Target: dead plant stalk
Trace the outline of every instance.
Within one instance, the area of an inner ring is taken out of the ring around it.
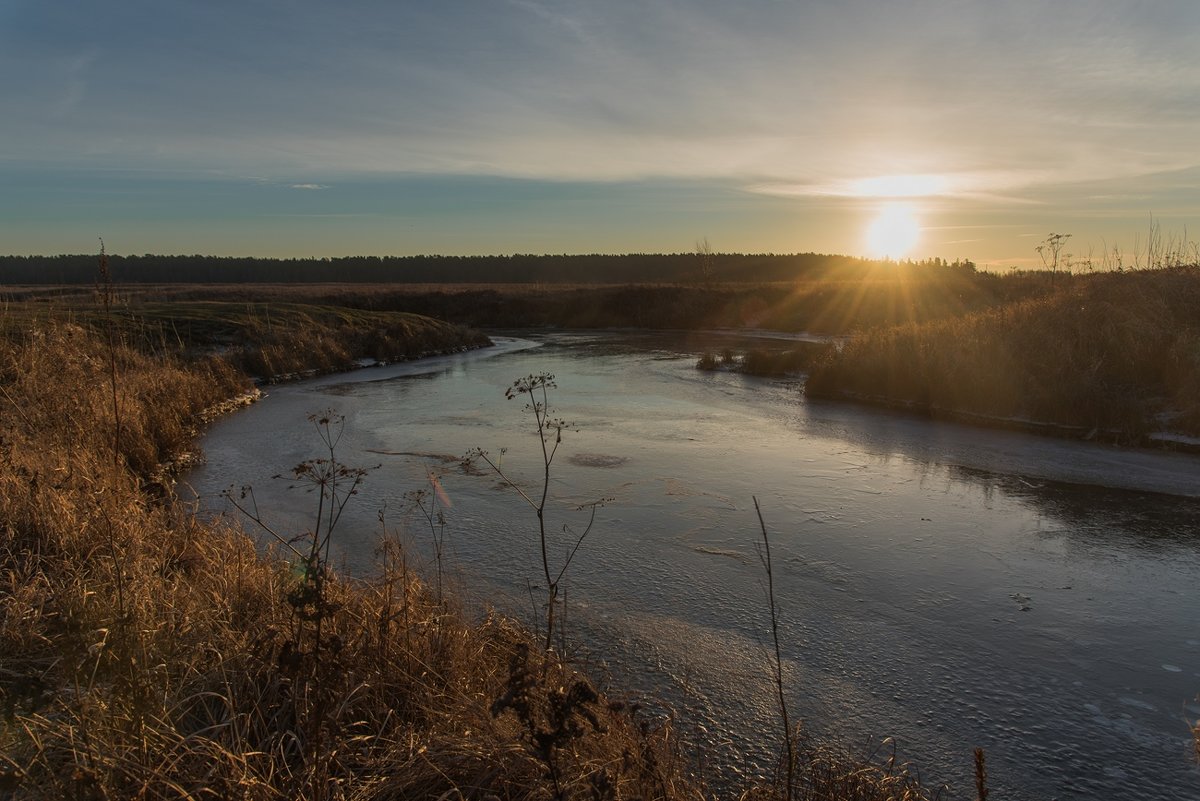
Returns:
[[[788,801],[792,801],[793,795],[795,759],[792,733],[784,689],[782,661],[778,625],[778,616],[773,587],[773,573],[768,533],[757,497],[752,496],[762,535],[762,549],[760,557],[766,572],[768,596],[774,652],[773,675],[786,752],[785,774],[786,786],[785,795]]]

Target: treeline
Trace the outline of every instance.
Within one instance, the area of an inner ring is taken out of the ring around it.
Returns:
[[[282,259],[193,255],[109,255],[108,260],[113,279],[119,284],[142,283],[547,283],[592,284],[729,282],[768,282],[806,280],[859,280],[884,267],[895,269],[895,264],[843,256],[816,254],[716,254],[684,253],[680,254],[448,256],[424,255],[399,257],[355,256],[332,258]],[[98,254],[48,256],[0,256],[0,284],[86,284],[95,282]],[[975,272],[971,262],[949,263],[936,259],[901,266],[945,268],[965,272]]]

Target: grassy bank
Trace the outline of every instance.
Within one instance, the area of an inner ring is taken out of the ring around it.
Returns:
[[[17,798],[215,798],[436,797],[448,791],[508,798],[546,794],[548,764],[553,763],[560,782],[573,788],[612,786],[616,797],[695,798],[662,727],[609,705],[564,664],[530,657],[527,633],[498,617],[475,624],[416,580],[397,541],[384,545],[377,579],[363,583],[328,575],[319,638],[313,638],[312,611],[296,601],[297,577],[281,556],[262,553],[236,528],[199,523],[174,502],[154,499],[143,486],[157,459],[186,444],[190,423],[205,409],[243,386],[245,378],[217,357],[190,364],[108,344],[78,325],[59,323],[0,345],[4,431],[0,481],[0,580],[4,599],[0,633],[0,698],[8,716],[0,726],[0,793]],[[508,693],[521,712],[493,715],[493,704]]]
[[[122,291],[108,312],[86,290],[72,294],[49,296],[38,301],[10,304],[0,322],[0,328],[17,335],[37,324],[64,320],[93,331],[112,327],[121,340],[145,353],[175,352],[192,358],[218,352],[227,363],[249,375],[264,378],[348,369],[364,358],[390,362],[490,345],[488,337],[465,326],[412,313],[283,301],[270,303],[241,300],[160,301]]]
[[[683,753],[668,724],[608,698],[570,666],[541,652],[524,629],[494,615],[478,620],[419,581],[398,536],[382,530],[376,573],[363,579],[339,576],[325,564],[298,558],[291,544],[267,553],[233,525],[199,521],[170,496],[148,488],[157,464],[187,446],[204,411],[247,386],[247,376],[220,355],[125,344],[126,322],[38,317],[9,314],[0,347],[0,703],[0,797],[17,799],[212,798],[280,799],[475,798],[700,799],[707,793],[690,771],[700,758]],[[745,789],[753,798],[894,799],[919,797],[919,787],[902,768],[867,766],[808,743],[796,743],[793,793],[769,782]],[[276,317],[272,324],[283,342],[301,342]]]
[[[815,397],[857,398],[986,423],[1010,423],[1063,434],[1103,437],[1138,443],[1151,433],[1166,430],[1200,436],[1200,268],[1076,276],[1050,295],[955,318],[867,331],[813,367],[806,390]]]

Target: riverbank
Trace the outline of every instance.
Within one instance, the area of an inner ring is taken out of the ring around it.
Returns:
[[[954,318],[865,331],[814,364],[805,389],[813,397],[868,401],[971,423],[1138,445],[1185,443],[1200,432],[1200,271],[1196,267],[1078,277],[1051,295]]]
[[[478,624],[415,578],[398,543],[386,544],[377,580],[362,582],[324,572],[318,634],[312,613],[297,605],[297,577],[281,551],[264,554],[232,523],[200,523],[174,501],[147,494],[146,482],[156,466],[189,445],[188,432],[203,413],[246,387],[246,377],[216,356],[193,362],[107,343],[79,325],[63,323],[31,330],[19,341],[2,342],[4,457],[0,470],[4,614],[0,650],[4,655],[0,692],[10,720],[0,730],[0,764],[5,792],[16,798],[191,797],[342,798],[352,785],[358,797],[493,793],[505,797],[550,796],[548,770],[574,791],[595,785],[667,798],[698,798],[698,786],[688,781],[662,721],[642,720],[596,695],[584,678],[556,659],[517,659],[531,647],[527,633],[494,616]],[[517,712],[492,710],[520,681]],[[556,694],[558,687],[578,688],[570,705]],[[555,736],[549,745],[537,739],[545,731]]]
[[[10,314],[0,349],[3,433],[0,466],[0,594],[2,598],[0,696],[8,715],[0,730],[0,787],[9,798],[238,797],[266,798],[433,797],[700,799],[707,793],[692,771],[699,758],[683,752],[668,723],[596,691],[590,680],[552,655],[543,657],[525,630],[494,615],[479,621],[417,578],[400,540],[383,530],[376,573],[369,579],[341,577],[311,553],[297,562],[295,538],[266,553],[230,521],[202,522],[148,485],[156,468],[186,448],[205,411],[249,388],[248,376],[227,359],[198,347],[162,350],[123,342],[127,329],[92,320],[42,318],[24,327]],[[807,744],[797,750],[797,784],[816,798],[898,798],[917,787],[901,766],[868,767]],[[783,798],[779,785],[761,784],[747,790],[755,798]],[[271,326],[280,343],[310,341],[290,334],[276,316]]]
[[[334,546],[357,575],[371,571],[378,508],[386,501],[390,520],[409,525],[409,542],[435,576],[438,536],[399,496],[428,485],[431,470],[449,500],[442,554],[445,578],[473,609],[492,602],[532,626],[540,622],[526,585],[541,575],[534,516],[511,489],[458,469],[454,456],[479,446],[503,457],[506,474],[528,492],[540,485],[540,459],[529,413],[503,395],[516,377],[549,370],[557,378],[550,405],[578,427],[566,432],[554,467],[548,521],[551,559],[567,553],[589,519],[576,505],[603,496],[616,499],[604,507],[569,570],[568,647],[652,709],[671,708],[691,752],[707,759],[709,782],[746,776],[771,777],[780,741],[767,678],[767,613],[752,496],[759,498],[770,534],[789,704],[814,738],[858,749],[889,735],[925,777],[951,783],[943,797],[971,797],[971,747],[986,747],[994,797],[1040,799],[1077,793],[1115,799],[1186,797],[1195,780],[1180,714],[1200,717],[1194,677],[1161,666],[1195,664],[1189,599],[1200,574],[1195,538],[1200,462],[1190,457],[946,424],[848,403],[805,401],[798,383],[695,371],[698,338],[688,333],[530,332],[535,347],[491,350],[279,387],[266,401],[216,426],[204,441],[210,462],[188,478],[205,508],[219,510],[230,479],[254,486],[259,507],[305,526],[305,497],[270,476],[308,456],[315,442],[304,416],[329,405],[347,415],[343,454],[355,464],[378,465],[345,515]],[[1104,785],[1118,768],[1127,779]],[[1138,612],[1153,608],[1153,627]]]
[[[353,369],[365,359],[381,362],[401,361],[491,344],[484,334],[467,326],[413,313],[357,309],[331,305],[290,302],[261,303],[245,296],[240,299],[161,302],[121,292],[107,311],[88,292],[8,305],[0,322],[0,333],[19,336],[21,332],[39,324],[64,320],[93,331],[111,331],[121,341],[145,353],[176,353],[189,360],[215,354],[237,369],[265,383],[304,375]]]
[[[283,315],[310,302],[348,316],[398,312],[431,314],[472,326],[588,329],[617,327],[692,330],[759,328],[846,338],[842,346],[822,349],[811,345],[743,347],[735,355],[713,352],[702,365],[766,376],[808,374],[807,390],[815,397],[873,403],[971,424],[1127,444],[1186,449],[1200,434],[1200,322],[1200,273],[1194,268],[1083,274],[1018,273],[1001,277],[956,267],[895,265],[866,272],[854,281],[832,280],[771,284],[579,286],[569,285],[350,285],[146,286],[131,290],[131,303],[149,309],[225,304]]]

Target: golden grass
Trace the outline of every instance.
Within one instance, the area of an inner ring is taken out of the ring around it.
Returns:
[[[849,396],[902,404],[916,409],[970,414],[985,418],[1018,418],[1135,441],[1162,428],[1200,435],[1200,269],[1176,269],[1078,277],[1055,294],[957,318],[872,330],[848,342],[840,351],[832,351],[810,374],[807,391],[818,396]]]
[[[316,625],[291,601],[300,579],[281,553],[263,551],[235,525],[197,520],[186,507],[149,482],[158,464],[188,444],[205,409],[245,387],[246,378],[217,357],[190,361],[114,344],[76,324],[45,323],[30,328],[13,325],[0,345],[0,709],[0,796],[15,799],[310,799],[475,798],[700,799],[706,797],[667,722],[647,718],[595,691],[585,676],[539,649],[525,630],[493,614],[478,622],[423,584],[411,571],[402,541],[383,536],[375,575],[361,580],[330,575],[323,587],[326,612]],[[797,798],[902,799],[917,798],[912,782],[820,749],[805,748]],[[747,790],[749,798],[784,798],[781,788],[768,784]]]
[[[779,801],[785,797],[795,801],[925,801],[938,797],[922,784],[916,773],[909,765],[898,762],[894,753],[882,763],[872,759],[854,759],[844,752],[815,742],[800,731],[794,739],[794,783],[790,796],[779,783],[766,783],[753,786],[741,794],[740,801]]]
[[[8,714],[0,729],[0,788],[15,798],[241,798],[548,797],[548,759],[540,757],[532,738],[554,719],[557,687],[584,681],[551,659],[528,688],[526,721],[491,707],[511,683],[513,655],[529,647],[528,634],[496,616],[474,625],[460,611],[429,593],[407,568],[403,548],[394,541],[383,550],[379,575],[369,583],[333,578],[327,586],[332,609],[318,650],[298,635],[297,610],[286,601],[296,579],[281,557],[260,553],[247,536],[227,524],[200,523],[176,502],[147,494],[144,483],[157,461],[188,441],[190,423],[202,409],[237,389],[236,373],[212,360],[189,365],[119,347],[116,354],[121,433],[115,440],[105,346],[79,326],[59,325],[0,343],[3,436],[0,465],[0,654],[0,705]],[[551,758],[566,794],[574,798],[596,785],[611,797],[697,798],[659,724],[644,723],[598,698],[584,705],[597,725],[558,744]]]
[[[416,314],[289,302],[257,302],[225,300],[165,301],[146,300],[142,295],[121,292],[109,311],[90,296],[62,297],[10,305],[0,322],[0,332],[17,338],[35,327],[66,320],[91,331],[115,331],[121,340],[146,353],[176,352],[194,356],[220,352],[225,362],[251,375],[268,378],[310,371],[324,372],[350,368],[357,358],[367,357],[382,361],[395,361],[486,345],[490,341],[478,331]]]

